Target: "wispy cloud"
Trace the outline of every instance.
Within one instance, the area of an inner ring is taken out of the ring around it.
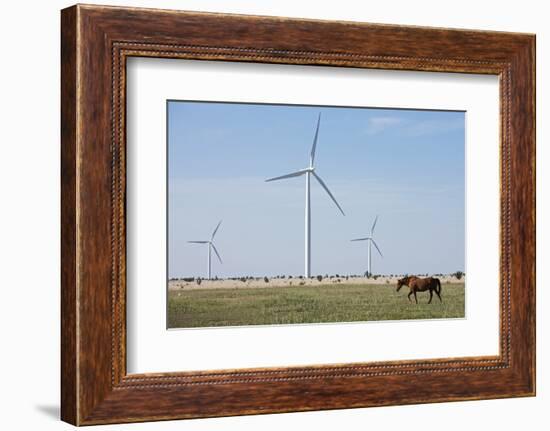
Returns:
[[[368,121],[367,134],[371,135],[375,135],[383,132],[391,128],[395,127],[404,123],[403,120],[395,117],[387,116],[380,116],[378,117],[371,117]]]
[[[369,118],[366,132],[369,135],[376,135],[391,130],[396,132],[403,136],[416,137],[432,135],[454,131],[464,128],[464,122],[463,118],[445,119],[433,119],[418,121],[413,121],[390,116],[378,116]]]
[[[450,132],[451,131],[455,131],[464,128],[464,120],[460,118],[449,120],[450,119],[432,120],[418,121],[410,124],[405,127],[404,132],[409,136],[424,136]]]

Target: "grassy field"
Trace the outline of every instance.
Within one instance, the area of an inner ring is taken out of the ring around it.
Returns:
[[[168,301],[168,328],[175,328],[283,324],[367,321],[464,317],[465,309],[464,283],[442,284],[442,304],[435,294],[431,304],[427,304],[430,295],[426,292],[418,294],[419,304],[410,303],[407,298],[408,288],[404,287],[398,293],[392,285],[350,285],[345,283],[336,285],[303,286],[289,287],[187,290],[170,290]]]

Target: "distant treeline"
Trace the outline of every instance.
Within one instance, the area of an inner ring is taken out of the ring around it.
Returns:
[[[272,277],[262,276],[257,277],[251,276],[243,276],[222,278],[221,280],[228,280],[245,282],[249,280],[263,280],[267,283],[271,279],[298,279],[302,280],[308,278],[301,275],[296,276],[290,275],[277,275]],[[349,280],[351,278],[362,278],[366,276],[365,274],[361,275],[360,274],[344,275],[336,274],[332,275],[327,274],[323,275],[310,276],[309,279],[316,279],[319,281],[338,278]],[[434,277],[441,277],[450,276],[454,277],[458,280],[462,279],[466,274],[462,271],[458,271],[448,274],[437,273],[435,274],[430,274]],[[170,278],[169,281],[197,282],[199,283],[204,279],[200,277],[183,277],[181,278]],[[373,274],[369,277],[375,280],[381,277],[398,278],[407,276],[410,274]],[[417,277],[426,277],[431,276],[427,273],[423,274],[415,274]],[[212,280],[216,281],[221,279],[216,276]]]

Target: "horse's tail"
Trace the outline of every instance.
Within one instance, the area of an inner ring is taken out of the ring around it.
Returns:
[[[435,278],[436,284],[437,284],[436,289],[437,293],[440,294],[441,294],[441,283],[439,279],[437,278]]]

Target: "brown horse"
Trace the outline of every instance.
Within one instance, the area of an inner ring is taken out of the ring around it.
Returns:
[[[439,298],[442,303],[441,292],[441,284],[439,279],[431,277],[425,278],[421,278],[414,276],[407,276],[403,278],[398,280],[397,285],[397,291],[399,291],[404,284],[409,287],[410,291],[408,295],[408,299],[412,302],[410,297],[414,294],[415,301],[418,305],[417,292],[423,292],[429,290],[430,296],[428,304],[432,302],[433,292],[435,292]]]

